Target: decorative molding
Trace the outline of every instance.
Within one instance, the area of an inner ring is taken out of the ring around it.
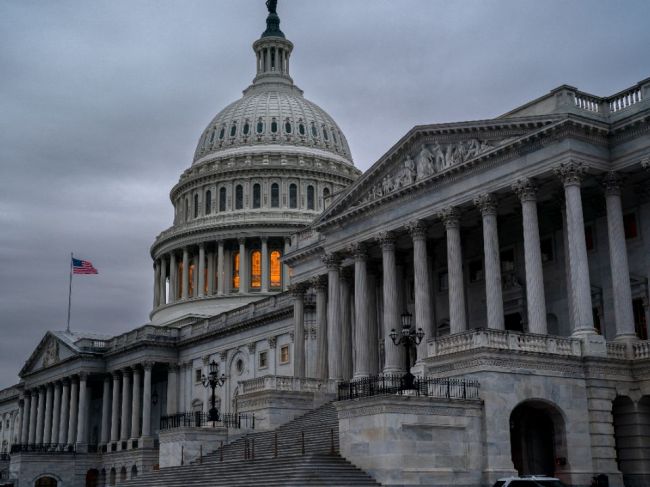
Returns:
[[[477,206],[483,216],[490,215],[497,215],[497,201],[494,195],[486,193],[482,193],[474,198],[473,202],[475,206]]]
[[[554,170],[555,175],[560,179],[565,186],[576,185],[580,185],[584,177],[586,170],[585,166],[580,162],[572,160],[566,163],[562,163],[557,167]]]
[[[342,260],[341,254],[336,253],[331,253],[324,255],[321,259],[325,266],[329,270],[338,269]]]
[[[363,261],[367,260],[368,256],[368,252],[367,245],[362,242],[351,243],[347,248],[347,251],[354,257],[355,261]]]
[[[250,354],[251,354],[255,353],[257,344],[255,343],[257,342],[253,342],[248,344],[248,350]]]
[[[225,362],[227,359],[228,351],[221,351],[220,353],[219,351],[220,360],[221,362]]]
[[[303,298],[308,288],[307,284],[303,282],[300,283],[295,283],[290,285],[288,291],[289,289],[290,294],[295,298]]]
[[[458,209],[454,207],[449,207],[442,210],[438,213],[438,217],[442,220],[447,230],[455,228],[459,228],[459,221],[460,215]]]
[[[268,344],[270,349],[275,349],[277,346],[277,336],[273,336],[268,338]]]
[[[608,171],[601,180],[601,184],[603,187],[606,195],[620,196],[621,192],[621,187],[623,179],[617,172],[613,171]]]
[[[394,251],[395,249],[396,236],[395,236],[394,232],[388,231],[383,231],[378,233],[375,239],[381,246],[382,250],[389,251]]]
[[[311,287],[317,291],[323,291],[327,289],[327,276],[325,275],[318,275],[320,276],[315,276],[312,278],[310,280]]]
[[[537,202],[537,190],[538,188],[534,180],[527,178],[521,178],[516,181],[512,186],[512,190],[516,193],[522,203],[527,201],[532,202]]]

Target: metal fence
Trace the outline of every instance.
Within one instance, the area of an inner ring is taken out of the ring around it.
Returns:
[[[75,453],[76,451],[75,445],[52,443],[44,443],[42,444],[13,444],[11,447],[11,454],[20,453]]]
[[[250,429],[255,429],[255,419],[253,415],[241,414],[221,414],[218,421],[209,421],[209,413],[201,412],[187,412],[161,417],[160,424],[160,429],[163,430],[185,427],[223,427],[241,429],[241,428]]]
[[[383,395],[401,395],[418,396],[453,399],[478,399],[480,385],[477,380],[450,378],[439,378],[415,377],[411,387],[407,387],[403,376],[387,375],[360,378],[339,384],[338,389],[338,400],[344,400]]]

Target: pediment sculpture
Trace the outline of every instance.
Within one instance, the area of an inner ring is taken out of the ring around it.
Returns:
[[[472,159],[492,149],[494,147],[483,140],[471,139],[447,144],[441,144],[437,141],[432,144],[422,144],[416,154],[414,158],[409,154],[393,169],[384,176],[381,181],[372,186],[367,194],[360,202],[363,203],[378,199],[399,189],[408,186]]]
[[[59,344],[57,340],[51,339],[48,344],[43,357],[43,367],[47,367],[54,364],[58,363],[60,359],[59,354]]]

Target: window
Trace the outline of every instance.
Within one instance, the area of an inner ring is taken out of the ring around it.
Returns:
[[[280,207],[279,206],[279,186],[276,182],[271,185],[271,207],[276,208]]]
[[[253,208],[257,208],[256,209],[261,207],[261,185],[259,184],[254,184],[253,189]]]
[[[585,226],[585,237],[586,247],[587,251],[591,251],[595,249],[595,243],[593,227],[592,225],[589,225]]]
[[[198,195],[194,195],[194,218],[197,218],[199,214],[199,199]]]
[[[196,369],[195,370],[195,382],[201,382],[202,380],[202,369],[198,368]]]
[[[224,138],[225,134],[225,127],[222,127],[220,131],[219,138],[222,140]]]
[[[471,283],[475,283],[484,279],[483,262],[479,259],[475,260],[469,262],[469,279]]]
[[[266,351],[261,351],[259,355],[259,368],[262,369],[266,368],[268,365],[268,352]]]
[[[515,270],[515,266],[514,249],[510,248],[511,249],[506,249],[501,251],[500,255],[501,265],[502,272],[506,273],[507,272],[511,272]]]
[[[315,123],[312,122],[311,124],[311,128],[312,136],[315,138],[317,138],[318,134],[317,129]]]
[[[215,136],[216,134],[216,130],[212,130],[211,133],[209,142],[210,142],[211,145],[214,141]]]
[[[256,130],[258,134],[262,134],[264,131],[264,123],[262,119],[259,119],[257,123],[257,125]]]
[[[270,286],[273,288],[277,288],[281,287],[282,283],[281,268],[281,261],[280,263],[281,254],[279,250],[273,250],[270,254]]]
[[[325,141],[327,141],[329,140],[329,136],[327,128],[323,127],[323,136]]]
[[[195,291],[194,286],[194,280],[196,267],[194,263],[189,266],[189,275],[188,296],[192,297],[193,296]]]
[[[178,267],[177,276],[179,276],[177,280],[177,290],[176,297],[182,296],[182,284],[183,278],[179,278],[183,275],[183,266],[182,262],[178,262]]]
[[[272,120],[271,127],[271,132],[275,134],[278,130],[278,126],[277,121],[274,117]]]
[[[554,250],[553,241],[552,237],[548,237],[541,240],[540,245],[542,261],[543,263],[552,262],[554,259]]]
[[[323,191],[323,207],[326,207],[328,203],[328,200],[330,196],[330,192],[329,188],[324,188]]]
[[[292,132],[292,126],[290,121],[288,120],[286,120],[285,125],[285,131],[287,134],[291,134]]]
[[[242,358],[238,359],[235,365],[237,373],[240,375],[243,373],[244,369],[244,363],[242,359],[240,359]]]
[[[221,187],[219,193],[219,211],[222,212],[226,211],[226,187]]]
[[[235,210],[239,210],[243,209],[244,204],[243,203],[243,187],[242,185],[238,185],[236,186],[235,195]]]
[[[445,270],[438,273],[438,287],[439,291],[448,291],[449,287],[448,280],[448,271]]]
[[[301,122],[299,125],[299,133],[302,137],[303,136],[306,134],[306,130],[305,125]]]
[[[230,130],[230,137],[236,137],[237,127],[236,123],[233,123]]]
[[[212,194],[210,190],[209,189],[206,193],[205,198],[205,214],[207,215],[211,214],[212,208]]]
[[[289,352],[289,345],[285,345],[281,347],[280,352],[280,363],[283,364],[288,364],[290,359]]]
[[[235,252],[233,256],[233,265],[232,282],[232,286],[234,290],[238,290],[240,285],[240,278],[239,274],[240,268],[240,257],[239,252]]]
[[[309,210],[313,210],[315,209],[314,196],[314,187],[310,184],[307,188],[307,209]]]
[[[255,249],[251,254],[251,287],[255,289],[261,288],[261,280],[262,266],[261,251]]]
[[[635,213],[629,213],[624,215],[623,220],[623,224],[624,228],[625,238],[629,240],[638,237],[638,229],[636,217]]]
[[[336,135],[336,133],[333,129],[332,134],[332,138],[335,144],[338,144],[338,141]]]
[[[189,219],[189,201],[186,197],[184,204],[184,217],[185,221],[188,221]]]
[[[250,130],[250,125],[248,121],[246,121],[243,128],[243,134],[247,136],[249,134]]]
[[[298,207],[297,200],[297,185],[295,184],[291,184],[289,188],[289,207],[294,209]]]

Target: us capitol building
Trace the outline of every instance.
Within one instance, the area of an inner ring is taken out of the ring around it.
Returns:
[[[355,168],[346,138],[333,118],[306,98],[290,76],[292,44],[281,31],[275,1],[268,1],[267,31],[253,44],[256,77],[240,98],[217,114],[200,136],[193,161],[170,192],[175,221],[152,244],[154,302],[149,323],[117,336],[48,331],[26,361],[17,384],[0,392],[0,486],[24,487],[242,485],[356,485],[489,486],[502,477],[520,474],[552,474],[570,486],[588,486],[595,475],[606,474],[610,486],[650,486],[650,343],[648,339],[650,256],[650,78],[611,96],[599,97],[565,85],[493,119],[417,126],[404,135],[365,174]]]

